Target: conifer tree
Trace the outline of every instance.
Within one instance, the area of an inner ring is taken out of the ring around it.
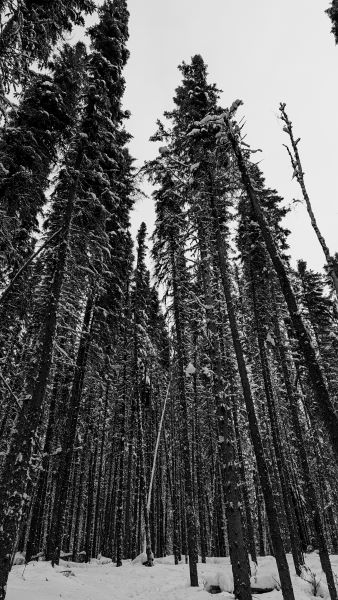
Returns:
[[[338,43],[338,4],[337,0],[333,0],[331,1],[331,5],[326,11],[332,23],[332,30],[331,30],[335,38],[336,43]]]
[[[149,294],[150,290],[149,281],[149,273],[146,268],[145,264],[146,248],[146,226],[144,222],[140,226],[137,236],[137,259],[135,275],[135,288],[133,293],[134,359],[134,388],[135,402],[137,409],[138,435],[138,449],[140,465],[140,491],[145,533],[145,543],[148,566],[153,566],[153,555],[151,546],[151,542],[149,518],[149,512],[147,506],[147,490],[145,456],[144,422],[147,414],[146,407],[146,389],[149,376],[151,345],[150,339],[147,333],[148,327],[148,316]]]
[[[302,566],[304,562],[300,547],[300,541],[297,532],[294,508],[290,501],[290,484],[289,475],[281,442],[278,392],[274,391],[271,370],[267,350],[267,340],[271,324],[270,308],[271,302],[268,293],[271,268],[263,242],[260,236],[250,208],[243,199],[239,205],[241,217],[239,233],[239,243],[248,285],[247,292],[252,304],[253,317],[256,324],[255,329],[265,394],[270,421],[273,443],[285,511],[291,542],[292,553],[297,574],[300,575]],[[260,200],[265,212],[269,217],[270,226],[275,231],[275,238],[279,243],[281,250],[286,247],[285,236],[279,222],[286,212],[279,206],[281,200],[274,191],[261,189]],[[257,172],[256,190],[260,188],[260,176]]]
[[[99,317],[98,330],[102,330],[102,313],[100,309],[106,305],[106,294],[113,293],[113,282],[102,275],[106,269],[106,261],[111,262],[116,297],[116,288],[119,283],[119,275],[121,255],[120,249],[115,248],[116,239],[111,246],[113,232],[128,226],[128,212],[131,205],[128,196],[130,189],[129,173],[130,159],[122,147],[129,137],[119,129],[124,116],[120,106],[124,85],[121,73],[129,54],[124,47],[128,34],[128,15],[124,1],[106,2],[100,10],[101,22],[90,30],[93,51],[91,64],[89,97],[94,100],[95,110],[89,118],[87,123],[89,138],[93,139],[91,147],[85,155],[81,184],[87,188],[87,197],[74,210],[74,225],[82,231],[90,231],[91,262],[88,266],[101,276],[89,282],[89,290],[86,309],[88,313],[88,326],[91,320],[90,313],[94,308],[99,290],[103,284],[103,295],[98,298],[99,306]],[[70,398],[69,418],[71,426],[66,426],[65,439],[63,445],[63,461],[59,469],[59,493],[66,494],[69,483],[70,465],[69,461],[75,441],[77,419],[79,412],[89,347],[92,342],[89,329],[85,334],[83,347],[79,345],[78,356],[79,362],[75,371]],[[49,534],[49,557],[56,555],[57,562],[59,557],[62,533],[61,525],[65,506],[65,500],[59,500],[55,506],[52,528]],[[101,339],[103,355],[112,351],[111,342],[107,340],[107,335],[103,333]],[[94,220],[89,226],[89,221],[91,215],[97,220],[98,230],[93,229]],[[114,313],[110,318],[114,322],[116,307]],[[121,198],[118,192],[124,187]],[[111,328],[112,324],[106,321],[106,325]],[[106,360],[103,356],[103,365]],[[94,314],[93,319],[98,320]],[[114,163],[115,169],[111,168]]]
[[[338,376],[335,358],[337,347],[337,322],[335,318],[335,302],[325,293],[326,277],[309,269],[305,261],[299,260],[297,266],[298,273],[301,281],[300,298],[304,313],[304,317],[309,320],[314,338],[321,360],[322,367],[326,375],[328,388],[331,396],[335,400],[337,393]]]
[[[269,476],[257,420],[249,378],[239,334],[238,326],[236,317],[229,273],[229,268],[225,246],[221,234],[219,224],[219,215],[213,198],[211,196],[211,207],[214,224],[214,229],[218,253],[218,257],[224,293],[226,300],[230,326],[238,365],[249,422],[252,442],[255,450],[256,459],[268,517],[270,533],[278,567],[283,593],[285,599],[293,599],[294,595],[287,561],[283,545],[279,523],[276,508],[273,499],[272,488]]]
[[[180,67],[183,77],[182,85],[177,89],[174,100],[176,107],[172,113],[166,113],[173,121],[172,146],[177,158],[184,160],[190,170],[190,188],[187,195],[191,208],[189,216],[196,224],[201,255],[203,262],[203,276],[205,295],[204,301],[208,307],[207,321],[212,333],[211,363],[214,374],[213,386],[218,420],[221,470],[224,480],[226,499],[226,513],[228,524],[230,553],[235,585],[235,595],[239,598],[251,598],[247,552],[244,539],[241,514],[239,508],[239,474],[234,464],[236,459],[235,438],[232,420],[232,404],[230,398],[224,399],[223,386],[226,379],[222,363],[222,357],[217,332],[214,327],[215,317],[213,306],[210,266],[208,256],[212,251],[208,245],[208,231],[210,227],[200,194],[202,189],[208,187],[208,175],[201,177],[200,148],[199,141],[186,135],[193,129],[194,123],[207,117],[208,113],[217,112],[218,91],[215,85],[208,84],[205,64],[201,56],[197,55],[193,57],[190,65],[184,64]],[[225,210],[222,215],[226,221]]]
[[[101,22],[90,31],[93,49],[89,64],[88,97],[82,122],[73,139],[61,170],[53,201],[54,210],[48,222],[54,226],[59,221],[62,232],[51,256],[51,293],[44,322],[37,363],[37,376],[32,379],[30,396],[19,416],[18,430],[14,434],[2,476],[1,489],[1,553],[0,558],[2,577],[0,598],[5,598],[5,589],[15,537],[19,515],[19,507],[24,502],[25,474],[29,466],[32,440],[36,434],[41,408],[45,398],[52,362],[58,310],[67,268],[69,243],[74,243],[73,232],[77,232],[76,236],[80,243],[77,248],[88,253],[91,268],[97,269],[102,252],[101,244],[106,240],[104,233],[107,213],[112,214],[115,207],[115,196],[111,190],[110,179],[115,161],[109,154],[112,143],[118,137],[117,131],[124,116],[120,107],[124,86],[121,71],[128,57],[125,44],[128,34],[128,14],[124,0],[116,0],[112,2],[106,2],[100,10]],[[87,193],[78,201],[79,189],[86,182]],[[84,240],[77,236],[80,229],[88,233]]]
[[[244,188],[252,204],[256,219],[261,229],[263,238],[275,269],[288,307],[294,330],[300,348],[305,360],[314,394],[316,406],[316,416],[323,424],[328,433],[334,452],[338,455],[338,422],[321,368],[319,364],[308,332],[298,309],[296,298],[289,279],[270,230],[268,226],[260,205],[258,197],[248,171],[244,155],[238,138],[239,132],[234,130],[231,124],[231,110],[229,115],[225,113],[224,120],[226,127],[226,133],[237,161]],[[238,102],[234,105],[237,109]]]
[[[187,539],[189,559],[190,580],[191,586],[198,586],[197,561],[197,539],[196,516],[193,492],[193,483],[191,469],[191,448],[188,424],[189,420],[187,390],[185,375],[185,370],[188,365],[186,334],[186,320],[183,302],[183,287],[186,283],[187,277],[182,235],[184,231],[184,218],[180,205],[180,200],[169,174],[165,174],[163,180],[159,179],[161,186],[160,190],[155,194],[157,217],[157,226],[154,233],[155,239],[153,252],[159,280],[165,282],[170,285],[169,292],[173,298],[173,312],[175,325],[177,376],[177,384],[182,418],[184,483],[185,487],[185,505],[187,520]],[[154,177],[161,177],[160,173]]]
[[[7,19],[0,35],[0,56],[1,92],[7,91],[11,85],[24,84],[29,77],[29,67],[34,61],[38,61],[40,65],[46,66],[52,50],[65,32],[70,33],[74,25],[84,25],[83,16],[93,12],[95,5],[92,0],[72,0],[65,3],[61,0],[51,0],[47,3],[40,0],[24,0],[16,4],[3,2],[0,6],[1,14],[5,9],[9,10]]]
[[[33,244],[32,235],[37,233],[39,228],[38,219],[46,202],[45,192],[50,184],[49,177],[57,162],[57,155],[69,139],[76,122],[83,80],[84,64],[86,51],[83,43],[79,43],[73,48],[66,45],[50,65],[53,75],[32,74],[31,82],[24,94],[19,106],[10,113],[8,122],[1,132],[0,145],[0,156],[2,168],[0,183],[1,207],[1,244],[0,249],[2,266],[1,275],[3,282],[14,274],[31,252]]]
[[[9,112],[0,135],[1,282],[0,315],[0,600],[5,598],[8,573],[16,550],[31,559],[90,561],[102,554],[121,567],[124,559],[140,558],[149,567],[156,557],[173,554],[175,564],[188,560],[191,585],[198,586],[197,557],[230,555],[235,598],[251,600],[256,580],[251,577],[249,555],[260,569],[257,555],[274,554],[285,600],[295,600],[285,552],[292,551],[297,574],[301,572],[306,545],[316,546],[332,600],[338,600],[328,551],[337,548],[337,467],[327,430],[334,442],[338,375],[336,361],[338,333],[337,307],[328,287],[330,264],[324,276],[310,270],[302,260],[293,271],[287,255],[287,234],[282,221],[286,211],[276,191],[268,189],[234,118],[239,101],[225,112],[219,104],[219,89],[208,82],[206,65],[199,54],[179,67],[183,79],[175,92],[173,108],[152,138],[161,144],[158,157],[144,167],[155,188],[156,221],[153,239],[156,285],[152,286],[146,258],[147,230],[144,222],[138,230],[135,265],[129,220],[136,187],[122,104],[125,85],[122,71],[128,58],[128,13],[126,0],[103,0],[98,23],[89,29],[90,46],[65,47],[50,63],[50,52],[61,35],[93,8],[89,0],[68,3],[0,0],[0,9],[9,13],[0,36],[0,64],[5,38],[12,49],[11,61],[4,67],[2,95],[13,83],[22,86],[20,104]],[[29,71],[34,61],[49,68],[48,73]],[[45,30],[36,20],[46,16]]]

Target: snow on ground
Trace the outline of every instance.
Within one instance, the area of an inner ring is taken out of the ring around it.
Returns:
[[[173,557],[158,559],[152,569],[139,564],[132,565],[130,561],[124,561],[123,567],[118,568],[112,563],[101,564],[106,561],[95,561],[88,565],[61,561],[60,566],[54,569],[46,562],[34,562],[27,566],[19,565],[13,567],[9,580],[7,600],[157,600],[209,600],[215,598],[232,600],[233,596],[225,592],[212,597],[203,587],[206,580],[223,575],[223,581],[231,581],[231,568],[228,558],[208,558],[206,564],[198,564],[199,582],[200,588],[190,588],[189,583],[189,569],[187,564],[173,565]],[[309,600],[313,597],[311,584],[295,577],[291,559],[289,558],[294,584],[296,600]],[[311,554],[306,557],[307,565],[320,581],[319,590],[321,597],[327,597],[325,578],[321,573],[318,554]],[[275,578],[275,562],[271,557],[260,558],[257,576],[266,576],[270,573]],[[254,596],[255,600],[282,600],[281,591],[275,590],[269,593]],[[332,561],[334,570],[338,576],[338,556],[333,556]]]

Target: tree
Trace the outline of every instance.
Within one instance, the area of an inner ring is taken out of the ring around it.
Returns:
[[[245,160],[238,138],[231,125],[228,115],[224,115],[224,120],[226,127],[226,132],[239,168],[244,188],[252,204],[256,219],[261,229],[263,238],[275,269],[287,304],[295,333],[301,351],[305,360],[314,394],[316,405],[316,416],[325,426],[336,454],[338,453],[338,424],[337,417],[334,411],[325,380],[319,364],[308,332],[301,317],[293,290],[284,265],[270,231],[260,205],[258,197],[248,171]]]
[[[84,327],[78,350],[78,354],[69,401],[69,421],[63,437],[62,448],[63,452],[58,474],[57,499],[53,513],[48,545],[48,556],[58,561],[60,553],[67,493],[70,474],[71,458],[76,438],[76,430],[81,401],[89,349],[93,341],[90,323],[99,319],[99,330],[102,326],[102,313],[94,307],[98,300],[100,309],[105,306],[107,293],[114,292],[112,282],[104,274],[108,266],[113,267],[113,275],[119,283],[119,267],[116,261],[121,260],[121,253],[110,244],[113,225],[117,230],[128,223],[128,210],[131,205],[128,196],[130,185],[128,169],[131,163],[129,156],[123,149],[128,137],[123,130],[119,131],[124,115],[119,107],[124,88],[122,70],[128,57],[125,45],[128,35],[128,14],[125,2],[118,0],[114,2],[106,2],[100,10],[101,22],[90,30],[92,45],[92,57],[90,69],[90,88],[89,97],[93,99],[95,109],[83,125],[91,143],[86,152],[82,169],[81,185],[88,191],[75,208],[73,219],[74,225],[80,228],[81,233],[85,232],[90,234],[82,251],[91,255],[90,266],[93,270],[94,277],[89,277],[89,287],[84,318]],[[112,351],[108,333],[102,335],[103,366],[109,363],[109,355]],[[125,189],[122,198],[117,197],[119,189],[123,185]],[[82,241],[78,240],[77,246],[81,248]],[[107,323],[109,333],[112,324]],[[112,171],[112,163],[116,167]],[[103,293],[99,294],[101,288]]]
[[[5,9],[9,10],[8,16],[0,36],[0,56],[1,92],[8,91],[11,85],[24,84],[30,79],[29,66],[36,60],[41,65],[46,66],[52,50],[65,32],[71,33],[73,25],[84,25],[83,15],[93,13],[96,4],[91,0],[73,0],[65,4],[62,0],[52,0],[46,4],[43,0],[25,0],[16,5],[11,2],[2,2],[0,9],[2,13]]]
[[[69,140],[76,124],[84,72],[86,53],[85,46],[79,42],[74,48],[66,45],[50,65],[53,75],[31,74],[31,83],[26,89],[18,108],[11,111],[8,122],[1,132],[0,145],[0,155],[2,170],[0,178],[1,212],[1,243],[0,247],[2,267],[1,277],[4,282],[14,274],[31,253],[33,244],[32,235],[38,233],[39,227],[38,219],[46,202],[45,194],[50,184],[50,175],[57,162],[58,152],[62,152],[65,145]]]
[[[331,6],[328,8],[326,12],[331,20],[332,24],[332,30],[331,30],[334,35],[336,43],[338,43],[338,4],[337,0],[332,0],[331,2]]]
[[[316,234],[318,240],[322,248],[326,261],[328,271],[332,280],[332,284],[338,301],[338,265],[333,256],[331,256],[329,249],[323,236],[319,229],[312,207],[309,195],[305,183],[304,173],[302,167],[298,146],[301,138],[295,139],[292,124],[285,110],[286,104],[281,102],[280,107],[281,120],[285,123],[283,130],[288,134],[291,144],[292,151],[288,146],[286,146],[290,159],[293,170],[293,175],[297,180],[301,189],[303,197],[305,201],[308,213],[310,217],[311,224]]]
[[[225,491],[225,502],[231,563],[234,577],[235,595],[239,598],[251,598],[250,576],[240,508],[239,483],[239,474],[236,464],[235,436],[232,418],[233,406],[231,396],[224,395],[224,384],[227,379],[217,331],[215,327],[215,308],[213,298],[213,288],[209,257],[213,250],[212,242],[213,236],[210,231],[212,225],[208,219],[205,205],[204,190],[208,195],[209,187],[208,173],[203,173],[203,160],[201,156],[205,148],[198,139],[189,135],[195,122],[206,118],[209,113],[217,111],[217,103],[219,92],[215,85],[208,84],[206,66],[201,56],[197,55],[192,58],[190,65],[183,63],[180,67],[183,77],[182,84],[177,88],[174,100],[176,107],[171,113],[165,114],[173,120],[171,148],[173,152],[172,162],[181,161],[190,169],[189,184],[183,192],[190,206],[189,219],[196,227],[202,265],[202,278],[204,289],[204,301],[207,307],[206,317],[211,337],[210,359],[213,372],[213,391],[216,408],[221,472]],[[225,224],[227,219],[226,209],[221,213]]]
[[[76,251],[83,251],[82,257],[89,257],[90,266],[97,270],[104,255],[106,213],[112,213],[115,206],[110,180],[112,168],[115,162],[109,153],[124,115],[119,107],[125,84],[120,74],[129,54],[124,46],[128,35],[128,14],[124,0],[117,0],[105,3],[100,10],[101,22],[90,30],[93,48],[88,67],[88,93],[81,123],[73,138],[65,158],[54,194],[53,207],[48,223],[49,228],[58,226],[61,230],[59,238],[51,250],[48,274],[51,283],[50,292],[37,354],[38,359],[33,369],[34,375],[28,385],[29,396],[19,415],[18,428],[14,434],[2,474],[0,490],[1,545],[0,560],[2,576],[0,598],[4,598],[7,578],[10,565],[10,556],[13,551],[18,523],[25,498],[25,484],[30,467],[31,445],[36,433],[51,371],[59,305],[67,271],[69,247],[77,239]],[[86,182],[87,193],[79,199],[79,188]]]
[[[173,311],[175,327],[175,341],[177,373],[177,381],[180,404],[180,413],[182,417],[183,439],[183,457],[185,492],[185,507],[187,519],[187,538],[189,558],[190,582],[192,586],[198,586],[197,561],[197,541],[196,518],[193,493],[193,483],[191,469],[191,449],[189,429],[188,425],[189,421],[187,393],[185,377],[185,370],[188,364],[187,357],[186,334],[186,320],[183,301],[183,287],[186,276],[186,267],[182,241],[182,226],[184,222],[179,200],[170,175],[166,175],[161,182],[162,188],[155,194],[157,217],[157,226],[155,227],[153,252],[157,267],[157,275],[160,281],[166,281],[170,286],[170,292],[173,298]]]
[[[268,293],[272,267],[269,260],[250,206],[244,198],[239,204],[240,220],[239,241],[246,279],[248,283],[247,294],[250,299],[253,318],[255,322],[255,332],[260,360],[260,364],[271,429],[273,444],[281,487],[284,508],[291,541],[291,547],[296,571],[299,576],[304,561],[300,546],[300,541],[297,531],[295,514],[293,505],[290,501],[290,479],[282,446],[278,411],[279,397],[278,390],[274,390],[267,349],[267,340],[269,331],[271,327],[271,317],[270,313],[271,299]],[[259,172],[257,173],[256,184],[256,189],[262,188],[260,195],[260,200],[265,212],[269,219],[269,225],[273,229],[277,243],[282,250],[286,247],[285,235],[279,222],[286,212],[280,207],[281,200],[274,191],[264,190]]]

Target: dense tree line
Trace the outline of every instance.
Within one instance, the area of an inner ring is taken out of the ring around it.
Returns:
[[[90,1],[0,3],[5,20],[0,37],[3,119],[0,140],[0,600],[5,600],[8,575],[17,551],[29,561],[41,558],[56,564],[64,557],[87,562],[101,554],[112,558],[118,567],[143,552],[143,563],[151,567],[155,558],[171,554],[176,565],[183,557],[189,564],[191,586],[198,586],[197,562],[209,556],[231,556],[236,598],[251,600],[250,564],[266,553],[275,555],[284,599],[293,600],[294,594],[286,554],[291,552],[297,575],[303,574],[305,552],[317,547],[332,600],[338,596],[328,554],[338,552],[337,455],[338,451],[337,368],[338,320],[336,298],[337,257],[330,254],[321,233],[316,231],[327,261],[324,273],[313,272],[302,259],[293,269],[288,252],[288,233],[282,222],[288,211],[277,191],[268,188],[237,116],[241,101],[224,110],[217,87],[209,83],[204,59],[198,55],[179,67],[182,80],[174,95],[174,108],[160,121],[153,139],[160,146],[157,158],[144,166],[143,173],[153,184],[157,224],[150,240],[145,223],[140,226],[134,250],[130,232],[130,216],[138,184],[128,146],[130,137],[124,125],[129,113],[122,108],[125,83],[122,73],[128,59],[128,10],[126,0],[106,0],[98,10],[98,22],[87,31],[89,44],[55,46],[63,34],[95,9]],[[307,193],[298,148],[285,107],[281,105],[282,126],[290,138],[289,154],[314,227],[316,223]],[[15,106],[5,94],[20,87]],[[150,246],[154,273],[149,272],[147,254]],[[328,12],[334,23],[335,1]]]

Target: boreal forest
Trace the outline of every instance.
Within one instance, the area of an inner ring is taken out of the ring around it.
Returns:
[[[213,594],[240,600],[303,600],[338,597],[338,257],[322,230],[308,184],[301,133],[284,101],[277,107],[281,140],[303,207],[302,217],[313,229],[323,268],[316,272],[305,258],[293,260],[285,219],[291,207],[266,181],[261,154],[246,133],[245,106],[235,94],[231,105],[223,106],[220,89],[227,81],[212,82],[204,56],[198,53],[178,65],[180,82],[167,101],[167,112],[153,116],[152,142],[156,157],[137,165],[130,149],[129,112],[124,100],[129,46],[129,11],[128,0],[0,0],[0,600],[128,600],[201,600]],[[150,188],[156,226],[148,228],[146,217],[134,237],[131,232],[134,205]],[[333,0],[326,9],[327,36],[338,43],[338,1]]]

